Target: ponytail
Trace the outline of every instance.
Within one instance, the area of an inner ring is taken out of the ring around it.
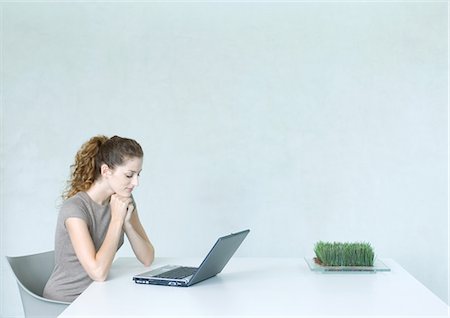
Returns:
[[[90,139],[90,140],[83,144],[81,148],[77,153],[75,157],[75,162],[71,167],[72,170],[70,179],[68,182],[68,188],[63,194],[63,199],[67,199],[80,192],[88,190],[101,174],[101,165],[106,164],[112,169],[123,164],[126,159],[137,157],[142,159],[143,155],[143,151],[141,147],[135,140],[116,136],[110,138],[100,135]]]
[[[75,162],[71,167],[72,171],[70,180],[68,182],[68,188],[63,195],[63,199],[67,199],[79,192],[88,190],[100,173],[100,167],[97,162],[96,158],[99,152],[100,147],[109,139],[105,136],[100,135],[92,138],[89,141],[85,142],[75,156]]]

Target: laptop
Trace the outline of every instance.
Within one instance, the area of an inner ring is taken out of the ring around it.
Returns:
[[[221,237],[216,242],[199,267],[191,267],[175,265],[168,265],[137,275],[133,277],[134,282],[140,284],[146,284],[161,285],[179,287],[188,287],[214,276],[221,272],[251,230],[245,230],[240,232]]]

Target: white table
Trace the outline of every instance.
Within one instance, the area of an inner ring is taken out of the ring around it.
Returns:
[[[349,274],[345,273],[322,274],[310,271],[303,258],[238,258],[231,259],[223,271],[217,276],[187,288],[146,285],[135,284],[132,280],[132,275],[167,264],[199,266],[201,259],[157,258],[151,268],[145,268],[133,258],[120,258],[115,261],[106,282],[93,282],[59,317],[146,317],[210,317],[214,316],[227,317],[275,317],[372,316],[383,316],[448,317],[449,307],[414,278],[393,260],[384,258],[383,262],[391,268],[391,272]]]

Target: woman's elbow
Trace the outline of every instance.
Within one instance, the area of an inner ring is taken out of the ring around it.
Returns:
[[[144,260],[142,260],[143,265],[146,267],[148,267],[153,263],[154,257],[152,256],[153,257],[149,257]]]
[[[107,275],[103,276],[90,276],[93,281],[100,282],[104,282],[106,280],[107,276]]]
[[[152,263],[152,261],[150,260],[146,260],[141,263],[146,267],[149,267]]]
[[[145,267],[148,267],[153,263],[154,259],[154,249],[152,249],[148,256],[145,258],[141,260],[141,261]]]
[[[94,281],[99,282],[103,282],[107,279],[108,273],[108,271],[101,269],[95,269],[97,270],[92,270],[88,272],[89,277]]]

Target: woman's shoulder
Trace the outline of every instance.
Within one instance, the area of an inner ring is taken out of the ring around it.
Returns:
[[[88,201],[85,196],[88,194],[84,193],[84,192],[80,192],[65,200],[62,205],[61,210],[61,214],[67,216],[76,214],[80,214],[86,216],[88,213],[89,206]]]
[[[63,207],[68,206],[85,206],[88,202],[86,198],[86,195],[88,195],[84,192],[79,192],[67,199],[63,202]]]

